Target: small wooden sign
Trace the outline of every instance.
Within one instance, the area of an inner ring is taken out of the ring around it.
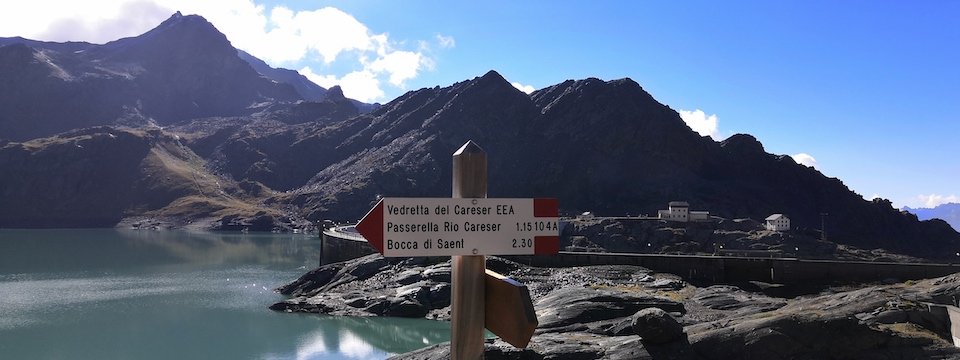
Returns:
[[[487,269],[485,279],[485,302],[486,306],[485,319],[485,327],[508,343],[518,348],[526,347],[538,325],[537,317],[527,287],[519,282]]]

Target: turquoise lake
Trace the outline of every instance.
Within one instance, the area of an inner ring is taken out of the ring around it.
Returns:
[[[320,243],[316,235],[286,234],[217,234],[138,230],[86,229],[82,230],[0,230],[0,359],[378,359],[449,340],[449,323],[417,319],[336,317],[273,312],[266,307],[285,298],[272,290],[317,266]]]

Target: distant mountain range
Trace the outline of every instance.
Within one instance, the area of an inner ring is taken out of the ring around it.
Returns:
[[[945,203],[932,208],[914,208],[904,207],[904,210],[914,214],[921,220],[941,219],[947,222],[955,229],[960,230],[960,203]]]
[[[866,201],[839,181],[793,161],[790,156],[769,154],[754,137],[739,133],[719,143],[693,132],[673,109],[658,102],[633,80],[572,79],[525,95],[494,71],[448,86],[415,90],[374,109],[360,107],[337,88],[320,90],[292,71],[272,68],[234,49],[223,35],[201,17],[177,14],[146,34],[101,45],[78,43],[45,43],[16,38],[0,40],[0,69],[0,139],[0,196],[0,227],[108,226],[157,222],[178,226],[219,229],[263,229],[325,219],[356,220],[381,196],[450,196],[451,153],[468,139],[477,142],[489,155],[489,193],[491,197],[558,196],[564,214],[592,211],[600,215],[653,214],[672,200],[688,201],[694,209],[725,217],[762,219],[773,213],[787,213],[796,228],[819,229],[823,212],[828,236],[833,241],[929,257],[952,255],[960,242],[960,235],[941,220],[921,221],[894,208],[885,200]]]
[[[278,82],[292,85],[303,99],[310,101],[321,101],[326,98],[327,90],[311,81],[296,71],[282,68],[274,68],[270,66],[265,62],[241,50],[238,50],[238,56],[242,59],[250,64],[257,72],[266,77]],[[351,101],[363,114],[371,111],[381,104],[369,104],[350,99]],[[342,96],[342,92],[337,96]]]
[[[263,110],[266,105],[291,104],[302,100],[321,101],[327,91],[291,70],[273,69],[261,61],[232,47],[229,41],[206,20],[196,15],[186,16],[177,13],[147,33],[98,45],[80,42],[62,43],[41,42],[20,38],[0,38],[0,133],[0,137],[12,140],[26,140],[84,127],[100,125],[144,126],[150,124],[163,126],[202,117],[249,115]],[[356,101],[366,111],[370,107]]]

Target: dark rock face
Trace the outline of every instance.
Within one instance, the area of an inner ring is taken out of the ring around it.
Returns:
[[[633,315],[631,320],[633,332],[641,338],[644,343],[655,344],[661,344],[670,342],[679,338],[683,333],[683,327],[671,316],[665,311],[659,308],[646,308]]]
[[[960,276],[956,275],[910,283],[831,290],[820,294],[787,299],[774,298],[729,286],[697,288],[685,283],[682,289],[664,290],[647,286],[659,279],[675,279],[673,275],[652,273],[643,268],[624,266],[597,266],[574,268],[531,268],[491,256],[490,267],[499,269],[529,287],[540,324],[527,349],[517,349],[499,340],[485,344],[485,359],[705,359],[894,358],[899,359],[960,358],[960,350],[952,345],[948,314],[929,304],[951,304],[960,294]],[[274,305],[275,310],[357,315],[423,316],[441,319],[448,317],[448,310],[429,305],[434,287],[447,285],[427,279],[426,269],[445,269],[449,264],[439,259],[387,259],[374,255],[354,261],[328,265],[279,290],[295,295],[291,299]],[[448,344],[441,344],[395,357],[399,359],[445,359],[450,356]],[[401,279],[418,278],[416,282],[400,285]]]
[[[786,301],[780,299],[772,298],[742,291],[737,287],[726,285],[714,285],[708,287],[697,289],[696,294],[690,299],[695,303],[710,309],[725,311],[732,311],[738,313],[756,313],[769,311],[777,309],[786,305]]]
[[[535,306],[538,310],[539,331],[548,332],[554,331],[576,324],[586,324],[629,316],[643,309],[654,307],[662,310],[681,313],[685,312],[683,305],[670,299],[642,294],[631,294],[622,292],[578,287],[569,287],[556,290],[536,302]]]

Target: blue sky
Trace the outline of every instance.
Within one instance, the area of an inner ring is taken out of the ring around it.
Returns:
[[[960,2],[827,1],[761,2],[527,2],[505,1],[465,2],[417,1],[268,1],[228,0],[207,3],[183,0],[114,0],[75,8],[42,0],[15,6],[0,17],[0,36],[20,35],[43,40],[82,40],[98,42],[142,33],[177,10],[206,16],[238,46],[278,66],[299,70],[323,85],[341,84],[348,96],[383,103],[409,90],[446,85],[496,70],[517,86],[537,89],[569,79],[595,77],[607,80],[631,77],[660,101],[683,113],[694,129],[720,140],[734,133],[750,133],[762,141],[769,153],[795,155],[805,153],[826,176],[837,177],[865,198],[886,197],[899,206],[930,206],[949,201],[960,202],[960,140],[960,24]],[[51,13],[50,8],[66,8],[60,13]]]

